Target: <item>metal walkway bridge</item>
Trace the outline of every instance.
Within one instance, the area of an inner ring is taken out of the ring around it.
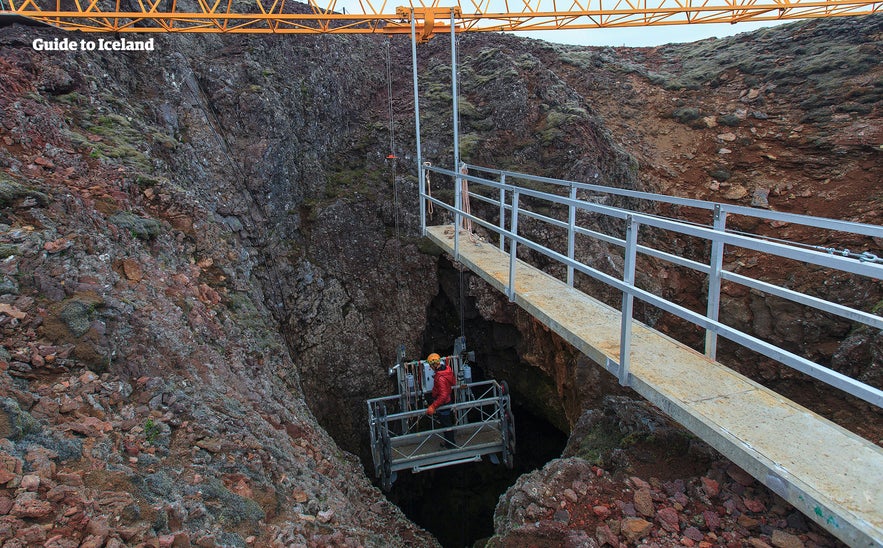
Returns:
[[[717,337],[721,336],[879,407],[883,406],[883,392],[732,327],[718,317],[721,282],[728,281],[875,329],[883,328],[882,317],[724,269],[724,253],[738,248],[776,257],[799,268],[815,268],[879,282],[883,275],[883,263],[873,254],[817,249],[725,230],[728,215],[738,215],[851,234],[860,239],[883,238],[883,227],[635,192],[471,166],[454,171],[425,165],[421,181],[431,173],[435,198],[421,191],[421,218],[425,235],[564,339],[650,401],[841,540],[852,546],[883,546],[883,449],[715,361]],[[706,274],[708,282],[707,309],[703,314],[683,307],[635,285],[637,254]],[[632,319],[635,298],[693,323],[707,331],[705,355]],[[674,220],[645,213],[601,204],[615,199],[708,210],[708,225]],[[701,241],[710,251],[707,264],[652,248],[639,236],[649,231]],[[610,246],[623,260],[622,276],[613,276],[575,256],[577,238],[594,238]],[[622,292],[621,309],[612,308],[574,288],[574,275],[586,275]],[[527,250],[553,260],[561,280],[517,258]],[[561,235],[551,244],[530,239],[521,225],[530,224]],[[430,206],[450,224],[425,226],[426,208]],[[476,228],[476,233],[453,229],[469,222]],[[597,226],[619,227],[621,234],[609,234]],[[462,189],[469,185],[470,213]],[[445,180],[454,190],[439,191]]]

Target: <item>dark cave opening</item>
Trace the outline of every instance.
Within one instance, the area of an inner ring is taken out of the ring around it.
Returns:
[[[408,471],[401,471],[387,497],[403,511],[408,518],[434,535],[445,548],[472,546],[475,542],[493,535],[493,515],[500,496],[523,474],[543,466],[560,455],[567,441],[567,436],[518,404],[512,406],[516,422],[517,445],[514,468],[510,470],[501,464],[496,465],[485,459],[480,462],[457,465],[414,474]]]
[[[480,462],[457,465],[413,474],[408,471],[400,472],[388,496],[410,519],[433,534],[444,547],[466,547],[493,534],[493,514],[500,496],[523,474],[539,468],[560,455],[566,444],[568,436],[540,414],[528,399],[514,388],[511,393],[517,443],[513,469],[508,469],[502,464],[493,464],[486,458]],[[464,276],[472,276],[467,272],[462,274],[446,257],[439,259],[439,275],[440,291],[429,307],[422,351],[424,356],[431,352],[446,354],[452,352],[454,339],[463,332],[466,336],[468,349],[476,352],[476,361],[472,364],[475,381],[492,377],[516,386],[507,376],[518,374],[542,375],[533,368],[522,364],[516,348],[520,335],[514,326],[498,324],[484,319],[461,288],[465,287]]]

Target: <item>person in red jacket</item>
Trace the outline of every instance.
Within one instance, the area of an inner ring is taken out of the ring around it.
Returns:
[[[443,447],[450,448],[455,446],[455,433],[449,429],[453,424],[453,417],[450,409],[437,410],[442,406],[452,402],[452,390],[454,383],[453,371],[438,354],[433,353],[428,356],[427,361],[434,372],[433,388],[431,393],[432,401],[427,410],[427,415],[436,417],[442,427],[445,428]]]

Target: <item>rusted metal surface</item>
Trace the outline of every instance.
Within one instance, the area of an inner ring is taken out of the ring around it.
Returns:
[[[826,529],[851,546],[883,546],[883,449],[676,341],[634,321],[630,371],[634,389]],[[620,312],[568,286],[563,282],[518,260],[514,302],[595,361],[616,375],[619,358]],[[461,262],[503,293],[508,289],[509,256],[492,244],[461,235],[459,247]],[[453,252],[452,227],[427,227],[427,235],[446,252]]]

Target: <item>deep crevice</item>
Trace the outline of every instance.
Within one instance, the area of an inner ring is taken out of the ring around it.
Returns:
[[[544,410],[539,414],[535,403],[513,385],[511,391],[517,443],[514,468],[510,470],[501,464],[495,465],[486,458],[481,462],[442,468],[417,474],[401,471],[388,496],[410,519],[436,536],[442,545],[449,548],[471,546],[477,541],[493,535],[493,514],[500,496],[523,474],[539,468],[560,455],[567,441],[567,434],[541,415],[561,415],[558,425],[563,423],[563,410]],[[473,374],[476,381],[491,377],[501,381],[531,373],[532,384],[540,390],[554,390],[551,380],[534,368],[523,363],[516,349],[521,337],[515,326],[488,321],[482,318],[465,289],[470,272],[460,272],[446,257],[440,257],[438,271],[440,290],[429,306],[423,344],[423,355],[433,352],[451,353],[454,339],[461,334],[461,310],[468,349],[476,352]]]

